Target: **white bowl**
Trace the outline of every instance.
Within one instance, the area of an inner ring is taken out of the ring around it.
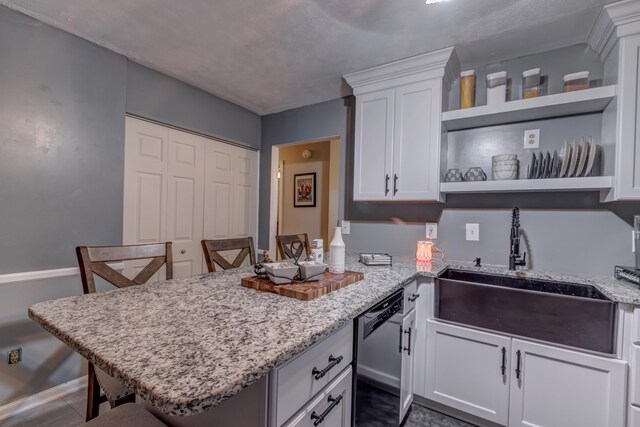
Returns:
[[[495,172],[510,172],[514,171],[517,172],[519,168],[518,169],[518,165],[508,165],[504,166],[493,166],[492,171]]]
[[[298,274],[299,268],[292,262],[280,262],[278,263],[268,263],[264,265],[266,271],[269,278],[273,283],[278,284],[288,284],[292,283],[293,278]]]
[[[520,161],[516,160],[505,160],[503,161],[494,161],[492,165],[495,167],[496,166],[501,166],[518,165]]]
[[[322,275],[327,269],[327,265],[325,264],[313,261],[302,261],[304,262],[299,262],[301,274],[301,279],[304,280],[311,279],[311,281],[321,280],[320,279]]]
[[[514,180],[518,179],[518,172],[517,170],[515,171],[493,171],[492,176],[493,180]]]
[[[498,161],[513,160],[517,160],[517,155],[513,154],[501,154],[503,155],[498,155],[492,156],[492,161],[494,162]]]

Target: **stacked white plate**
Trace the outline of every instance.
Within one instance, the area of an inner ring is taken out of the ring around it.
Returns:
[[[599,159],[600,146],[592,142],[590,137],[586,138],[581,138],[576,142],[573,138],[569,141],[565,140],[559,155],[554,151],[553,155],[548,152],[532,153],[527,175],[528,179],[560,178],[573,177],[583,177],[593,175]]]
[[[501,155],[492,156],[492,180],[516,180],[519,176],[519,163],[516,154],[503,154]]]

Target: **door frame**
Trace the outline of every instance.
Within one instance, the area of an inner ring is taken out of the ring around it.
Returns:
[[[275,237],[277,232],[278,218],[278,197],[279,189],[278,170],[280,163],[280,149],[293,146],[323,142],[330,142],[329,187],[328,218],[328,235],[330,240],[333,228],[337,225],[338,220],[339,198],[340,189],[339,185],[340,173],[340,151],[342,142],[341,137],[336,135],[327,137],[304,140],[288,143],[279,144],[271,146],[270,191],[269,230],[269,246],[268,251],[271,258],[276,260],[276,241]],[[329,242],[324,242],[326,252]]]

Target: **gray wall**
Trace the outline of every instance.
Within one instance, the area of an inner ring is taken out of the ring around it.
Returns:
[[[260,116],[166,76],[132,63],[127,64],[126,58],[21,14],[0,6],[0,252],[0,274],[77,266],[74,249],[79,244],[101,245],[121,244],[122,222],[125,114],[129,112],[177,126],[259,147],[260,141]],[[28,319],[27,308],[36,302],[81,294],[80,277],[71,276],[13,283],[0,283],[0,406],[79,377],[86,370],[82,358]],[[5,359],[8,349],[23,347],[23,364],[8,367]]]
[[[121,243],[122,217],[123,155],[126,72],[126,59],[79,38],[55,29],[4,7],[0,7],[0,89],[3,98],[0,108],[0,216],[2,220],[0,244],[0,274],[72,266],[76,264],[74,249],[79,243],[116,244]]]
[[[261,119],[257,114],[182,82],[133,62],[129,62],[127,68],[127,81],[126,104],[127,112],[178,127],[250,146],[254,148],[260,148],[261,138]]]
[[[264,249],[268,248],[269,240],[270,182],[271,158],[272,146],[277,145],[316,139],[323,139],[328,140],[338,136],[341,142],[340,151],[340,188],[345,189],[346,127],[347,123],[346,108],[342,99],[328,101],[275,114],[267,115],[262,117],[262,142],[260,160],[259,230],[258,247]],[[344,196],[342,193],[339,202],[338,218],[342,218],[344,210]]]

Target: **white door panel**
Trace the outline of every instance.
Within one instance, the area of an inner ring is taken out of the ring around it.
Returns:
[[[403,334],[402,335],[402,356],[401,379],[401,387],[400,391],[401,403],[399,424],[401,423],[410,408],[413,401],[414,387],[414,366],[416,346],[416,310],[414,309],[403,318],[402,327]]]

